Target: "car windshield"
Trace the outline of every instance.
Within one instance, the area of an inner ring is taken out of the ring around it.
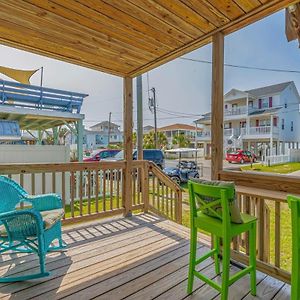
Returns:
[[[228,154],[239,154],[241,152],[239,151],[230,151],[232,152],[228,152]]]
[[[119,152],[115,155],[114,154],[114,158],[119,159],[117,160],[121,159],[119,160],[124,159],[124,150],[122,150]]]

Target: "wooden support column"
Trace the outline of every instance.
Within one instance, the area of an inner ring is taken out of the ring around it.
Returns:
[[[123,92],[124,100],[123,105],[124,105],[123,109],[123,113],[124,143],[124,158],[126,162],[125,169],[123,173],[123,183],[122,196],[123,204],[125,209],[124,214],[126,216],[131,216],[132,204],[132,172],[133,150],[133,141],[132,137],[133,133],[133,109],[132,86],[132,78],[126,76],[123,81],[123,86],[124,90]]]
[[[211,179],[216,180],[218,179],[218,174],[223,168],[223,112],[224,108],[223,97],[224,92],[223,91],[224,67],[224,34],[220,32],[213,35],[212,62],[212,117],[211,132],[212,136],[211,141],[212,141],[211,170]]]

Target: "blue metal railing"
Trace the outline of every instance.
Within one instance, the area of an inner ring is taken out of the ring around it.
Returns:
[[[0,105],[8,105],[16,107],[23,107],[40,109],[53,110],[72,112],[80,113],[81,108],[84,98],[88,96],[87,94],[72,92],[38,86],[24,84],[13,82],[8,81],[0,80]]]

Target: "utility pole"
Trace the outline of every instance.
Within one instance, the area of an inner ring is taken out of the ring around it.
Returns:
[[[111,126],[111,113],[112,115],[111,111],[109,114],[109,118],[108,131],[108,147],[110,143]]]
[[[151,90],[153,94],[153,97],[151,98],[149,98],[149,108],[152,113],[152,109],[153,109],[154,119],[154,140],[155,148],[158,148],[157,133],[157,119],[156,102],[156,91],[154,87],[152,87]]]

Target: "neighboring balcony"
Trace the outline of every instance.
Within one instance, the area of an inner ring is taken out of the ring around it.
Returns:
[[[197,140],[200,141],[209,141],[211,138],[211,131],[204,131],[200,132],[197,136]]]
[[[273,138],[277,138],[279,134],[279,129],[280,128],[272,126],[274,127],[272,129],[271,126],[260,126],[256,127],[249,127],[248,130],[246,128],[242,128],[242,133],[244,138],[271,138],[271,134]]]
[[[238,107],[229,109],[225,109],[224,112],[224,119],[233,119],[238,118],[242,115],[247,115],[248,113],[248,107],[246,106],[240,106]]]

